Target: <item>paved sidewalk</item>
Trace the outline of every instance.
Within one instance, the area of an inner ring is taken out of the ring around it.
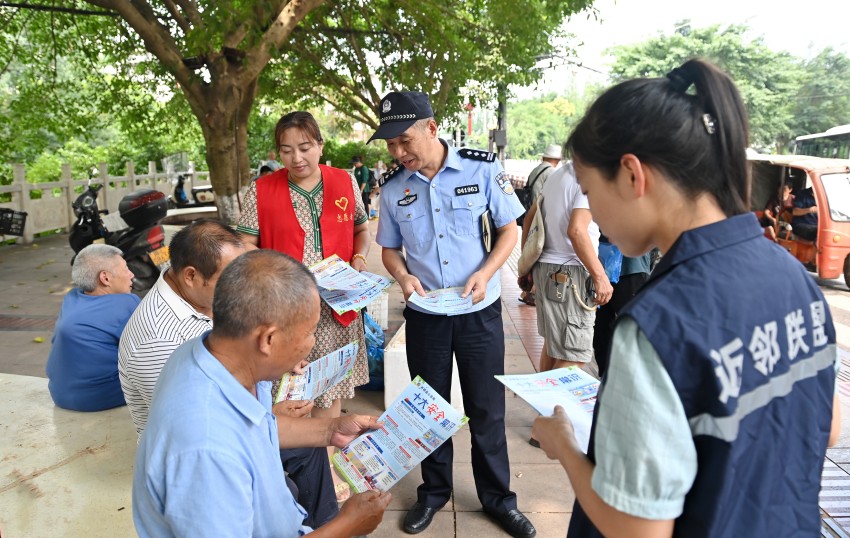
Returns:
[[[0,412],[0,529],[4,537],[79,536],[133,536],[130,498],[135,435],[125,408],[98,413],[76,413],[55,409],[47,392],[44,368],[50,347],[52,326],[70,282],[71,251],[65,234],[36,240],[34,245],[0,246]],[[518,494],[519,506],[536,525],[540,537],[564,537],[575,497],[562,467],[526,443],[535,412],[507,390],[507,429],[513,488]],[[455,438],[455,491],[452,499],[421,537],[500,536],[502,531],[483,514],[475,494],[470,462],[468,430],[464,429]],[[515,271],[517,254],[516,250],[502,271],[503,316],[506,339],[506,369],[507,373],[533,373],[542,343],[536,332],[536,310],[519,302]],[[846,361],[840,384],[845,431],[838,448],[829,450],[820,505],[830,526],[823,536],[844,536],[841,526],[850,524],[850,361]],[[392,490],[394,498],[382,524],[372,536],[385,537],[404,536],[400,524],[408,507],[413,504],[420,475],[416,469]],[[846,349],[850,344],[850,297],[845,289],[824,289],[839,328],[839,343]],[[344,404],[346,412],[378,414],[383,410],[383,393],[359,391],[356,398]],[[387,342],[402,324],[403,297],[396,284],[389,293]],[[379,246],[374,243],[368,257],[368,269],[385,275]],[[373,236],[377,221],[370,221]]]

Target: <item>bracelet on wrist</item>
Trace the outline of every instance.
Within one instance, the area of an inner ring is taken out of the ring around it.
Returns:
[[[363,261],[364,265],[367,263],[366,259],[364,255],[359,253],[357,253],[352,256],[351,260],[352,264],[354,260],[359,258],[360,259]]]

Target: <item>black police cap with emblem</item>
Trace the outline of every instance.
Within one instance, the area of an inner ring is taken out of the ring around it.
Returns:
[[[370,142],[375,139],[389,139],[399,136],[412,126],[415,122],[421,119],[431,118],[434,116],[428,96],[422,92],[404,91],[406,92],[391,92],[382,99],[379,107],[380,121],[380,126],[368,141]]]

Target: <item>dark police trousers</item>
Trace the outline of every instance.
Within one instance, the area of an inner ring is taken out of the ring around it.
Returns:
[[[472,441],[472,468],[478,497],[483,507],[491,512],[502,513],[517,508],[516,495],[510,489],[510,473],[505,432],[505,387],[493,377],[504,373],[504,336],[501,313],[501,300],[497,299],[493,304],[477,312],[455,316],[433,315],[416,311],[408,307],[403,311],[406,322],[406,349],[411,378],[419,375],[446,400],[450,400],[453,352],[457,363],[465,413],[468,418]],[[452,475],[453,441],[449,439],[421,463],[423,483],[418,489],[418,502],[433,508],[440,508],[449,500],[453,486]]]

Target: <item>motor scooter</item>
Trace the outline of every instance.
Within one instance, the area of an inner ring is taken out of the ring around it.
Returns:
[[[98,240],[121,249],[129,269],[134,273],[133,290],[138,293],[144,293],[153,286],[162,270],[168,267],[170,259],[168,248],[165,244],[164,228],[157,223],[167,214],[167,202],[164,194],[158,191],[147,189],[134,192],[123,197],[119,204],[119,218],[109,214],[108,210],[99,210],[97,203],[98,192],[103,186],[90,181],[86,188],[71,205],[77,218],[72,226],[69,238],[69,242],[76,255],[80,250]]]
[[[172,194],[168,199],[169,206],[173,208],[184,208],[210,206],[215,206],[215,195],[211,185],[193,186],[190,199],[185,189],[185,183],[189,176],[189,173],[182,173],[177,175],[174,181],[174,188]]]

